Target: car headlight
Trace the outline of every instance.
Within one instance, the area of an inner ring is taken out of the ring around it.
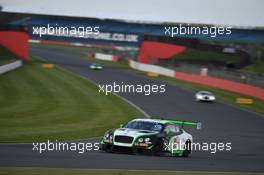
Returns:
[[[201,95],[196,95],[196,98],[201,98]]]
[[[140,143],[142,143],[144,141],[143,138],[139,138],[138,141]]]
[[[144,138],[146,139],[143,141],[148,142],[150,141],[150,138]]]
[[[107,138],[109,138],[109,133],[107,132],[104,137]]]

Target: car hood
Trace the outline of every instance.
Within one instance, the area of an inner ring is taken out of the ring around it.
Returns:
[[[140,130],[133,129],[123,128],[119,128],[121,129],[116,129],[114,133],[115,136],[118,135],[126,136],[135,137],[151,135],[154,135],[160,133],[156,131]]]

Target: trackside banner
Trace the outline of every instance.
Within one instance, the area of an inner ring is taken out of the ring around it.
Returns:
[[[88,40],[112,42],[119,42],[137,44],[141,41],[141,36],[136,34],[123,33],[115,32],[110,32],[100,31],[100,27],[78,27],[72,26],[68,27],[64,26],[52,26],[48,24],[49,25],[43,26],[30,26],[29,31],[30,35],[34,38],[38,38],[43,39],[55,37],[57,38],[59,37],[63,38],[82,39],[82,38]]]

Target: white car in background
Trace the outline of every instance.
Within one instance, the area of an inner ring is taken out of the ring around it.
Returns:
[[[216,100],[216,98],[211,92],[205,91],[200,91],[196,93],[195,96],[195,100],[197,101],[201,101],[212,102]]]

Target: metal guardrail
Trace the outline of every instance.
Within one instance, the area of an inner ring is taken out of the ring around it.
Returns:
[[[16,60],[18,61],[15,61],[11,63],[0,66],[0,75],[13,70],[18,68],[22,66],[23,64],[24,63],[20,60]]]
[[[252,73],[239,71],[226,69],[222,68],[213,67],[207,66],[209,67],[199,65],[195,65],[186,63],[182,64],[181,62],[180,66],[176,67],[170,66],[161,65],[167,67],[168,67],[177,71],[185,72],[187,73],[200,74],[202,68],[208,68],[208,75],[215,77],[233,81],[251,85],[259,87],[264,87],[264,76]]]

